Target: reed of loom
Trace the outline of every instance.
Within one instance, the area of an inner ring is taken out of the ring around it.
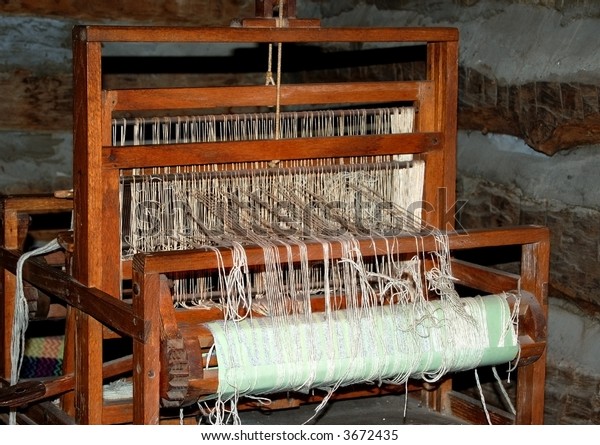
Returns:
[[[165,274],[190,270],[215,268],[214,254],[202,250],[137,254],[133,260],[121,258],[119,189],[122,171],[143,168],[213,164],[221,162],[243,162],[411,153],[426,162],[424,201],[433,205],[425,215],[427,224],[449,231],[449,246],[454,251],[496,246],[521,246],[521,272],[517,275],[457,260],[452,262],[453,272],[458,282],[483,292],[501,292],[520,288],[526,297],[521,307],[519,337],[522,348],[517,387],[517,415],[512,417],[499,412],[491,413],[495,423],[542,423],[545,368],[545,327],[549,245],[546,228],[530,227],[453,233],[454,214],[445,210],[455,201],[457,78],[458,32],[452,28],[324,29],[315,21],[295,20],[295,2],[287,1],[286,27],[278,27],[271,2],[257,2],[258,18],[245,20],[242,27],[222,28],[103,27],[99,26],[76,27],[73,34],[75,97],[74,108],[74,214],[73,277],[48,270],[35,259],[27,261],[23,276],[75,307],[73,324],[78,335],[68,334],[65,376],[55,384],[36,385],[34,390],[46,397],[67,392],[62,402],[63,411],[83,424],[120,423],[159,424],[164,400],[184,405],[216,390],[215,376],[202,370],[202,348],[210,344],[210,335],[197,325],[219,314],[175,310]],[[281,85],[279,95],[271,85],[237,87],[122,90],[105,90],[102,83],[102,44],[109,42],[253,42],[274,43],[305,42],[421,42],[427,46],[427,77],[424,81]],[[161,146],[112,147],[111,122],[115,113],[229,107],[345,103],[385,103],[398,101],[415,103],[419,109],[415,133],[324,138],[207,143]],[[479,405],[454,392],[450,378],[435,385],[410,385],[409,389],[421,389],[427,406],[480,423],[484,420]],[[103,379],[125,373],[133,369],[133,401],[107,403],[103,399]],[[133,356],[103,364],[101,353],[105,339],[125,336],[133,339]],[[395,239],[397,253],[415,253],[413,237]],[[2,250],[2,262],[5,269],[14,271],[17,252]],[[384,240],[362,244],[365,255],[383,253]],[[122,300],[122,282],[132,279],[132,304]],[[246,248],[249,261],[259,265],[263,260],[260,248]],[[341,395],[347,397],[386,392],[385,388]],[[423,250],[435,249],[434,237],[423,237]],[[319,260],[318,248],[310,259]]]

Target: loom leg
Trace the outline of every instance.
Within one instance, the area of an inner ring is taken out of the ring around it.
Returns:
[[[2,300],[0,307],[0,332],[2,332],[2,342],[0,350],[2,351],[2,361],[0,364],[0,376],[10,381],[11,369],[11,347],[15,302],[16,278],[13,274],[3,269],[2,284],[1,282]],[[7,209],[5,203],[2,207],[2,246],[7,249],[22,250],[29,225],[29,216],[15,210]]]
[[[516,424],[525,424],[542,425],[544,422],[544,391],[546,356],[545,352],[542,357],[532,364],[518,369],[517,392],[517,409]]]
[[[63,375],[73,374],[75,371],[75,325],[75,311],[71,306],[67,306],[67,310],[64,342],[63,363],[63,367],[62,369]],[[63,396],[60,401],[62,409],[65,413],[72,417],[75,417],[75,400],[74,393],[71,391]]]
[[[14,275],[4,269],[2,281],[2,301],[0,305],[0,332],[2,332],[2,344],[0,349],[2,350],[2,363],[0,363],[0,369],[1,375],[5,380],[10,381],[11,371],[12,367],[11,362],[11,353],[10,355],[12,334],[13,330],[12,326],[14,315],[14,309],[16,282]]]
[[[517,386],[517,409],[516,424],[544,424],[544,398],[546,358],[546,351],[540,358],[532,364],[519,368]],[[549,276],[549,256],[550,246],[549,239],[546,238],[538,242],[524,245],[522,249],[521,266],[522,288],[532,293],[541,305],[544,315],[547,321],[547,288]]]
[[[102,325],[90,316],[76,309],[76,328],[75,342],[76,380],[75,403],[77,422],[81,424],[101,424],[103,411],[102,364]]]
[[[452,389],[452,379],[447,379],[433,386],[425,383],[425,389],[423,390],[421,400],[427,407],[435,411],[442,413],[448,412],[449,405],[448,400],[448,395]]]
[[[160,403],[160,390],[159,386],[160,380],[160,323],[159,300],[161,289],[168,291],[168,284],[164,276],[156,274],[147,275],[140,273],[134,269],[133,282],[133,305],[135,313],[145,320],[147,324],[147,338],[142,342],[134,339],[133,352],[134,367],[133,378],[133,424],[158,424],[160,419],[159,411]]]

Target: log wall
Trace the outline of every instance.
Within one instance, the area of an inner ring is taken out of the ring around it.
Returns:
[[[254,2],[250,0],[209,0],[151,1],[115,0],[101,1],[7,0],[0,7],[0,101],[0,193],[21,193],[44,192],[71,188],[72,115],[71,30],[75,24],[98,23],[113,24],[227,26],[232,19],[254,15]]]

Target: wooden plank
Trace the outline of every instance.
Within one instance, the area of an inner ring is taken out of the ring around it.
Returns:
[[[459,392],[452,391],[448,393],[449,407],[452,415],[466,421],[471,424],[476,424],[483,425],[488,423],[480,401]],[[512,425],[515,421],[514,416],[505,411],[492,406],[487,406],[488,412],[490,416],[491,423],[494,425]]]
[[[491,293],[499,293],[503,291],[514,290],[518,289],[519,285],[520,276],[518,275],[496,269],[467,262],[461,260],[453,259],[451,263],[453,277],[457,279],[460,283],[481,291]]]
[[[26,408],[25,414],[29,418],[36,424],[41,425],[75,425],[76,423],[74,418],[68,415],[52,402],[48,401],[49,402],[43,402],[39,404],[33,405],[27,409]]]
[[[532,364],[519,368],[517,383],[517,424],[544,424],[544,398],[546,367],[546,350],[540,358]],[[547,237],[536,242],[525,245],[522,252],[521,264],[522,288],[532,293],[536,298],[541,306],[543,315],[547,320],[547,290],[549,275],[549,265],[550,251],[549,238]]]
[[[102,199],[101,156],[102,136],[100,124],[102,121],[101,102],[101,48],[99,43],[91,44],[89,49],[85,43],[74,40],[73,45],[73,64],[75,88],[74,93],[74,132],[73,171],[74,205],[74,247],[75,245],[73,272],[74,277],[83,284],[98,287],[101,283],[101,274],[102,242],[100,238],[102,221]]]
[[[2,268],[2,281],[0,290],[2,293],[2,300],[0,303],[0,325],[2,342],[0,345],[2,352],[2,361],[0,364],[0,376],[10,381],[11,377],[12,362],[11,354],[13,331],[13,322],[15,314],[15,301],[16,279],[15,275],[9,272],[6,268],[3,261],[0,261]],[[2,211],[2,246],[15,249],[21,247],[19,242],[20,222],[16,211],[4,208]]]
[[[163,42],[167,43],[186,42],[260,42],[268,43],[277,42],[396,42],[458,41],[458,32],[457,28],[441,27],[368,28],[322,28],[318,29],[310,28],[305,29],[291,28],[222,28],[218,27],[210,28],[180,27],[116,26],[94,26],[78,26],[74,29],[78,39],[93,42]]]
[[[157,146],[103,147],[104,169],[117,169],[122,168],[211,164],[279,160],[329,158],[352,156],[372,156],[389,154],[416,153],[437,149],[443,141],[441,133],[411,133],[405,134],[356,136],[317,138],[303,138],[275,140],[175,144]]]
[[[442,71],[439,75],[441,88],[439,92],[441,105],[439,109],[442,114],[439,118],[441,120],[440,129],[445,135],[444,166],[444,182],[443,186],[446,191],[443,211],[442,228],[449,230],[454,227],[456,217],[454,207],[456,200],[456,181],[457,165],[456,161],[458,90],[458,41],[433,44],[440,45],[443,53],[442,60]]]
[[[113,401],[105,403],[102,408],[102,424],[114,425],[117,424],[130,424],[133,420],[133,405],[132,400],[123,400],[121,401]]]
[[[75,313],[77,309],[67,305],[67,312],[65,326],[63,362],[62,370],[63,374],[75,374],[75,366],[76,362],[75,345],[76,326]],[[60,405],[66,414],[74,418],[75,416],[75,392],[68,392],[60,398]]]
[[[434,89],[431,95],[424,97],[421,103],[418,125],[419,131],[435,131],[442,132],[445,136],[441,149],[427,154],[426,161],[424,200],[429,209],[423,217],[428,223],[444,230],[453,230],[455,221],[455,211],[454,206],[456,198],[456,140],[457,130],[456,117],[458,89],[457,84],[458,59],[456,42],[429,42],[427,53],[427,79],[433,82]]]
[[[102,361],[102,349],[103,345],[102,331],[100,323],[82,311],[75,311],[75,318],[75,402],[75,413],[77,422],[83,424],[101,424],[103,415]]]
[[[258,106],[275,107],[277,103],[277,88],[273,86],[222,86],[220,87],[141,89],[112,90],[106,92],[106,103],[113,111],[158,110],[188,110],[227,107],[243,107]],[[431,88],[430,82],[347,82],[345,83],[333,83],[282,85],[280,89],[280,105],[283,107],[291,105],[354,104],[365,104],[416,101],[422,88]]]
[[[487,230],[483,229],[466,232],[459,232],[449,235],[449,245],[451,250],[524,244],[535,242],[548,236],[548,232],[546,228],[538,226],[525,226],[517,228],[503,228]],[[156,273],[179,272],[202,269],[216,269],[217,261],[215,253],[211,250],[197,249],[199,250],[158,252],[139,254],[134,266],[147,273]],[[364,256],[368,256],[384,254],[391,250],[393,254],[408,253],[415,252],[415,240],[413,235],[404,237],[358,239],[358,247]],[[264,263],[263,248],[256,246],[248,246],[246,250],[248,266],[256,266]],[[305,243],[309,258],[316,260],[322,259],[323,253],[322,245],[318,243]],[[433,251],[437,245],[436,238],[432,235],[424,235],[419,241],[422,251]],[[222,249],[221,253],[222,265],[227,268],[233,266],[233,254],[230,250]],[[330,246],[329,259],[341,258],[342,250],[341,245],[332,240]],[[292,261],[300,261],[300,249],[296,246],[291,246]],[[287,258],[287,247],[281,245],[279,254],[283,258]]]
[[[24,194],[22,195],[7,195],[3,196],[0,202],[0,211],[5,210],[10,210],[18,212],[23,212],[29,214],[41,213],[64,212],[72,210],[73,204],[71,199],[58,198],[51,194]],[[19,246],[3,246],[10,249],[17,248]]]
[[[105,260],[104,254],[103,225],[103,198],[104,182],[101,174],[102,122],[102,71],[101,66],[102,50],[100,42],[89,43],[76,38],[78,33],[74,30],[73,34],[74,124],[73,182],[74,194],[74,247],[73,278],[84,285],[97,288],[110,293],[113,289],[104,289],[103,264]],[[100,424],[102,420],[102,353],[103,349],[102,332],[102,325],[85,313],[75,309],[75,334],[74,338],[75,358],[75,412],[78,423],[87,424]],[[102,311],[102,303],[97,308]]]

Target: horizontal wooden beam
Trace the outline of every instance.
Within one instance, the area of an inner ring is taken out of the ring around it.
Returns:
[[[159,110],[186,110],[235,107],[248,107],[252,106],[273,107],[277,106],[277,87],[268,85],[256,86],[247,85],[245,86],[228,86],[193,88],[129,89],[107,91],[105,100],[112,111]],[[356,104],[364,104],[402,102],[414,102],[420,98],[422,89],[432,89],[431,81],[412,82],[358,82],[282,85],[280,89],[280,105],[284,107],[289,105]]]
[[[51,194],[24,194],[20,195],[5,195],[0,198],[0,212],[5,211],[10,211],[23,212],[29,214],[51,212],[64,212],[72,210],[73,206],[73,201],[69,199],[58,198]]]
[[[182,272],[191,270],[210,269],[215,269],[220,262],[226,269],[234,265],[234,253],[228,249],[220,249],[220,261],[213,249],[197,249],[186,251],[155,252],[134,255],[133,268],[145,273],[159,273]],[[448,234],[450,250],[457,250],[515,245],[531,244],[548,239],[549,233],[547,228],[539,226],[525,226],[514,228],[484,229]],[[358,247],[364,256],[372,256],[385,254],[391,251],[391,254],[414,253],[417,243],[414,235],[401,236],[384,238],[358,238]],[[259,246],[249,246],[245,249],[248,266],[258,266],[264,264],[264,250]],[[316,260],[323,259],[323,247],[322,243],[306,241],[303,245],[309,258]],[[433,234],[425,234],[419,237],[418,244],[421,252],[432,251],[436,249],[438,241]],[[329,243],[329,259],[340,258],[343,250],[340,242],[331,239]],[[292,261],[300,261],[301,257],[299,245],[291,245]],[[280,258],[287,258],[288,254],[287,246],[278,246]]]
[[[136,42],[173,43],[182,42],[234,42],[245,43],[261,42],[265,43],[282,42],[391,42],[413,43],[458,41],[458,29],[447,27],[364,28],[263,28],[191,27],[105,26],[91,26],[76,26],[73,31],[74,38],[90,42]]]
[[[134,313],[130,305],[95,288],[86,287],[61,270],[49,266],[39,259],[34,257],[26,260],[23,269],[23,279],[50,295],[55,296],[70,305],[86,313],[111,329],[140,341],[145,341],[146,335],[146,323]],[[15,274],[17,264],[22,252],[0,249],[0,264],[10,272]]]
[[[154,146],[103,147],[103,160],[104,168],[111,169],[177,166],[282,160],[288,160],[388,155],[395,154],[417,154],[440,148],[444,140],[442,133],[409,133],[405,134],[306,138],[285,139],[285,144],[280,140],[270,140],[173,144]]]
[[[470,424],[487,424],[487,420],[484,412],[481,407],[481,401],[464,394],[454,391],[450,391],[447,396],[448,397],[449,409],[452,415],[464,420]],[[486,406],[489,414],[492,425],[511,425],[515,423],[515,416],[505,411],[492,406]]]
[[[453,259],[451,263],[453,277],[460,283],[479,290],[490,293],[497,293],[508,290],[518,290],[520,277],[519,275],[480,265],[460,260]]]

